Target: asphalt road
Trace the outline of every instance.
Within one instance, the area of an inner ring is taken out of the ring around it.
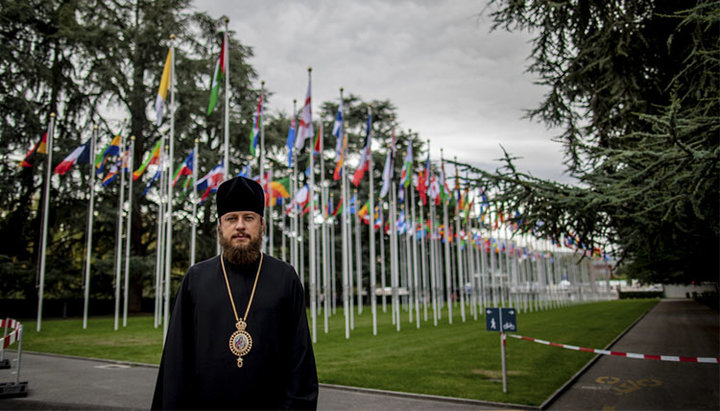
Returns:
[[[720,410],[720,367],[716,364],[662,361],[609,356],[601,356],[585,373],[550,405],[549,410]],[[694,357],[717,357],[720,353],[720,318],[716,312],[691,300],[662,300],[640,321],[612,347],[613,351],[658,355],[670,355]]]

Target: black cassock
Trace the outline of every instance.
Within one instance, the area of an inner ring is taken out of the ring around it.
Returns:
[[[229,349],[229,337],[236,331],[235,320],[218,256],[194,265],[187,272],[178,291],[169,326],[152,405],[152,409],[316,409],[318,386],[316,367],[307,321],[303,288],[294,269],[288,264],[265,254],[262,267],[247,321],[247,331],[252,339],[252,349],[243,359],[242,369],[237,367],[237,357]],[[244,316],[259,263],[259,258],[254,264],[237,265],[224,262],[239,317]]]

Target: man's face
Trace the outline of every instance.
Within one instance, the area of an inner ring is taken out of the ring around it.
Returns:
[[[251,211],[237,211],[235,212],[229,212],[221,216],[218,231],[220,243],[227,257],[231,262],[238,263],[248,263],[253,261],[258,257],[264,230],[264,221],[260,215]]]

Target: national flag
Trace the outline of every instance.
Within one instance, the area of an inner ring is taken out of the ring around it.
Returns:
[[[313,159],[314,159],[316,155],[322,153],[322,140],[323,128],[322,123],[320,123],[312,148],[311,154]],[[306,165],[305,175],[309,177],[311,171],[310,168],[310,155],[308,158]]]
[[[398,218],[396,222],[396,227],[398,234],[403,234],[407,231],[407,226],[405,218],[405,214],[404,210],[401,210],[401,211]]]
[[[129,174],[131,170],[130,169],[130,164],[129,166],[131,156],[132,154],[130,150],[130,144],[127,144],[124,152],[121,156],[122,171]]]
[[[337,205],[334,209],[332,213],[332,215],[334,218],[337,214],[342,212],[344,206],[342,197],[341,196],[340,200]]]
[[[391,181],[394,175],[394,162],[396,146],[394,128],[391,132],[391,146],[387,154],[382,177],[383,177],[383,185],[380,194],[380,198],[384,198],[389,190]]]
[[[334,210],[333,201],[333,196],[331,195],[325,208],[324,207],[324,212],[323,216],[326,220],[330,215],[332,215]]]
[[[168,52],[168,53],[162,74],[161,80],[155,104],[156,112],[156,125],[161,126],[164,111],[168,88],[169,88],[171,79],[172,61],[172,48]]]
[[[194,164],[194,150],[191,151],[182,164],[175,172],[173,177],[172,186],[174,187],[181,176],[186,175],[192,176]]]
[[[250,170],[250,164],[246,164],[240,171],[237,176],[240,177],[250,178],[250,174],[249,176]]]
[[[383,224],[383,216],[381,211],[379,205],[375,207],[374,220],[374,228],[377,229],[381,228]]]
[[[428,189],[428,193],[429,197],[435,201],[436,205],[439,205],[440,201],[440,186],[436,177],[435,174],[432,174],[431,179],[430,185]]]
[[[288,148],[288,168],[292,167],[293,152],[296,136],[296,120],[293,116],[288,134],[286,145]]]
[[[78,147],[72,152],[60,163],[55,167],[54,172],[56,174],[62,175],[69,170],[75,163],[82,164],[90,164],[90,151],[91,139],[88,139],[86,142]]]
[[[358,194],[354,194],[352,198],[351,196],[350,203],[350,210],[349,208],[350,214],[354,214],[356,213],[357,195]]]
[[[444,202],[448,201],[452,197],[451,192],[447,183],[444,165],[444,159],[441,163],[440,177],[439,178],[440,199]]]
[[[263,96],[261,92],[260,94],[256,111],[253,121],[253,127],[250,134],[250,153],[253,157],[256,155],[257,147],[259,143],[263,109]]]
[[[402,187],[408,188],[411,182],[412,166],[413,159],[412,146],[412,140],[409,140],[408,143],[405,160],[401,172],[400,183]]]
[[[339,158],[342,147],[343,135],[343,124],[344,120],[343,115],[343,103],[342,98],[338,107],[338,111],[334,122],[333,127],[332,135],[336,137],[336,158]]]
[[[120,147],[122,140],[120,135],[116,135],[111,141],[108,145],[106,145],[104,150],[96,155],[95,162],[98,174],[101,174],[104,170],[104,166],[108,157],[113,156],[119,156],[120,152]]]
[[[119,169],[117,165],[117,163],[114,163],[109,171],[102,181],[102,186],[105,187],[112,183],[116,178],[118,173],[119,173]]]
[[[145,196],[149,191],[152,187],[155,181],[159,180],[161,177],[161,170],[162,169],[158,168],[153,176],[146,186],[144,190],[141,195],[141,196]]]
[[[427,187],[425,183],[426,179],[425,178],[425,173],[430,171],[422,168],[418,172],[418,184],[417,182],[418,189],[418,193],[422,201],[423,205],[427,204]]]
[[[149,165],[154,164],[158,164],[160,159],[160,152],[162,141],[160,138],[152,150],[149,155],[138,169],[133,172],[133,180],[137,180],[145,171]]]
[[[271,205],[276,206],[278,199],[283,199],[290,198],[289,189],[289,176],[281,179],[270,182],[269,187],[270,192],[266,193],[266,203],[269,203],[270,193],[271,191],[273,200]]]
[[[221,162],[211,169],[207,174],[197,181],[196,186],[196,190],[205,192],[201,197],[200,202],[204,202],[208,197],[211,193],[216,191],[220,184],[224,180],[225,174],[224,161]]]
[[[30,150],[19,164],[20,167],[31,167],[34,165],[29,162],[30,158],[36,153],[41,154],[47,154],[47,132],[45,132],[41,138],[41,140],[36,143]]]
[[[347,136],[344,136],[343,140],[343,144],[340,156],[338,157],[338,161],[335,168],[333,175],[333,180],[336,181],[340,179],[342,175],[342,170],[344,162],[344,157],[347,150]]]
[[[359,217],[364,220],[369,210],[369,199],[357,212]]]
[[[366,135],[360,163],[352,178],[352,183],[357,187],[360,183],[365,173],[369,168],[369,161],[371,141],[371,132],[372,116],[371,112],[368,112],[367,122],[366,127]]]
[[[309,186],[306,184],[296,192],[293,202],[297,205],[303,208],[308,201],[309,199]]]
[[[225,77],[227,68],[227,52],[226,35],[225,33],[223,40],[219,57],[216,63],[211,86],[211,92],[207,114],[210,115],[214,109],[217,103],[221,80]]]
[[[390,150],[387,151],[386,159],[382,176],[383,182],[382,188],[379,194],[379,198],[384,198],[387,194],[389,190],[393,172],[392,168],[391,159],[392,154]]]
[[[304,145],[305,138],[312,138],[314,131],[312,122],[311,99],[311,80],[309,76],[308,81],[308,87],[304,105],[301,112],[300,123],[298,130],[297,140],[295,142],[295,149],[301,149]]]

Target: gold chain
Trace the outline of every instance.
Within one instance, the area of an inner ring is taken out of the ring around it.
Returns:
[[[248,314],[252,303],[256,288],[257,283],[262,265],[263,259],[263,254],[261,251],[260,256],[260,260],[258,268],[249,300],[243,319],[246,323],[247,321]],[[221,264],[230,300],[237,324],[240,320],[238,316],[232,293],[230,287],[225,267],[223,258],[223,254],[221,254]]]

